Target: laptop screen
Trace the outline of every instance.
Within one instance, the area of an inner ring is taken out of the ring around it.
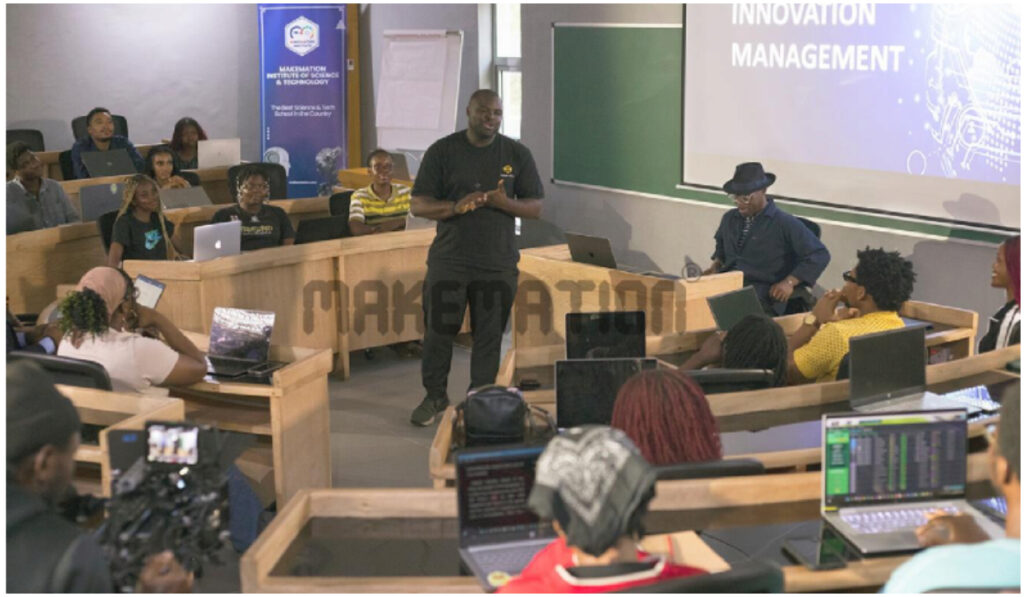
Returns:
[[[642,370],[652,370],[656,368],[656,359],[652,358],[624,359],[598,359],[557,361],[555,374],[556,410],[556,420],[559,428],[568,428],[589,424],[610,425],[615,400],[620,388],[629,378]]]
[[[507,445],[498,447],[462,450],[456,453],[456,467],[460,544],[467,545],[517,539],[535,538],[550,528],[526,504],[533,486],[537,460],[544,449],[544,445]]]
[[[566,313],[566,359],[615,358],[641,358],[646,356],[645,335],[645,313],[641,311],[622,311],[618,312],[584,313]]]
[[[747,315],[764,313],[763,309],[753,287],[749,286],[737,290],[709,297],[707,301],[713,317],[719,329],[728,331]]]
[[[826,415],[823,419],[823,497],[822,510],[828,512],[844,507],[873,505],[882,503],[961,498],[965,495],[967,458],[967,415],[965,409],[941,411],[925,411],[860,415]]]
[[[273,312],[257,311],[233,308],[218,307],[214,309],[210,337],[209,354],[215,356],[237,358],[255,362],[266,362],[269,355],[270,339],[273,329],[275,316]]]
[[[850,401],[872,397],[883,399],[901,392],[923,391],[925,387],[925,326],[915,326],[855,337],[849,340]]]

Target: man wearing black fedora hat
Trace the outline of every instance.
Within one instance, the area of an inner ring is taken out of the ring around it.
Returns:
[[[761,163],[751,162],[738,165],[732,179],[724,183],[723,188],[737,207],[724,214],[714,238],[716,244],[712,265],[705,273],[717,273],[737,270],[744,272],[744,284],[754,287],[766,312],[772,315],[780,315],[786,312],[787,304],[795,289],[802,284],[812,287],[830,261],[830,254],[814,233],[802,221],[778,208],[765,191],[775,180],[775,175],[765,171]]]

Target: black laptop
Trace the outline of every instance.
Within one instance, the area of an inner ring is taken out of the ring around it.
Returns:
[[[218,377],[239,377],[245,375],[265,375],[269,366],[282,365],[268,362],[271,335],[273,330],[275,314],[272,312],[220,307],[214,309],[211,329],[209,351],[207,357],[208,373]]]
[[[641,371],[657,369],[657,361],[653,358],[609,358],[603,359],[569,360],[557,361],[555,366],[556,419],[558,427],[562,429],[591,424],[606,425],[610,424],[615,401],[620,388],[631,377]]]
[[[123,200],[123,184],[119,183],[84,186],[79,189],[79,201],[81,209],[83,222],[98,220],[102,215],[119,209]]]
[[[618,270],[641,275],[657,277],[672,280],[680,279],[680,276],[659,272],[649,271],[627,265],[617,264],[611,248],[610,241],[606,238],[566,232],[564,233],[573,262],[581,263]]]
[[[296,231],[295,244],[303,244],[320,241],[337,239],[343,237],[347,226],[347,218],[344,216],[333,216],[321,218],[300,220]]]
[[[112,149],[105,151],[93,151],[81,153],[81,158],[88,172],[90,178],[131,174],[136,174],[137,170],[126,149]]]
[[[543,445],[517,445],[458,450],[455,459],[458,508],[459,540],[459,553],[461,561],[476,577],[486,590],[493,591],[514,576],[520,573],[533,556],[556,537],[551,525],[542,521],[526,504],[533,486],[537,460],[544,449]]]
[[[765,313],[753,287],[747,286],[734,291],[727,292],[707,298],[707,303],[718,328],[727,332],[740,321],[749,315]]]
[[[609,311],[611,312],[567,313],[565,325],[566,335],[566,359],[574,359],[646,357],[645,311]]]

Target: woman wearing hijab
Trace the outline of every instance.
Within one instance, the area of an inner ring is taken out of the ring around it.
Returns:
[[[155,393],[153,385],[189,385],[202,380],[206,373],[205,356],[168,318],[152,309],[139,305],[135,301],[136,292],[130,277],[119,269],[103,266],[91,269],[82,277],[76,289],[60,302],[60,327],[64,334],[57,351],[58,355],[97,362],[105,368],[112,381],[114,390]],[[144,336],[142,330],[163,340]]]
[[[623,431],[603,426],[585,426],[571,429],[552,439],[538,460],[534,486],[529,497],[529,505],[540,517],[551,520],[558,537],[536,555],[521,573],[497,591],[511,593],[549,593],[608,592],[649,585],[674,578],[704,574],[705,570],[669,562],[667,558],[646,553],[638,545],[644,530],[641,521],[655,492],[656,473]]]
[[[992,266],[991,287],[1005,289],[1007,302],[989,321],[988,331],[979,343],[978,352],[985,352],[1020,343],[1020,242],[1021,238],[1019,235],[1007,240],[999,246],[996,259]]]

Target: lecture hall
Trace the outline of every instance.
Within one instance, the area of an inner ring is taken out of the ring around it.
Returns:
[[[1020,593],[1021,8],[1015,4],[719,3],[292,4],[10,4],[6,6],[7,591],[13,593],[199,592],[204,593]]]

